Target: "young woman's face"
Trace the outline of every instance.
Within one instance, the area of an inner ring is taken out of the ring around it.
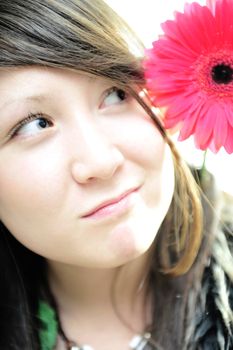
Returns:
[[[92,78],[73,72],[62,70],[30,67],[5,70],[0,72],[0,219],[19,241],[33,251],[51,260],[88,267],[112,267],[121,265],[145,253],[151,245],[170,205],[174,188],[174,177],[172,157],[169,149],[151,120],[134,99],[102,78]]]

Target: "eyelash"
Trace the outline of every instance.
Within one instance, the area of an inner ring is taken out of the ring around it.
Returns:
[[[42,112],[32,113],[30,112],[27,116],[27,117],[22,120],[9,132],[8,137],[12,139],[13,138],[16,136],[18,131],[25,125],[30,122],[41,118],[47,120],[48,123],[49,121],[44,115]],[[129,97],[128,93],[124,90],[115,86],[113,87],[111,87],[106,93],[104,99],[111,95],[114,92],[123,92],[125,98],[121,100],[123,101],[127,100]],[[122,96],[118,96],[121,98],[122,98]],[[51,122],[50,120],[50,124],[52,124]]]
[[[117,92],[123,92],[125,97],[124,101],[125,99],[126,101],[129,97],[129,95],[124,89],[114,86],[110,88],[107,92],[105,96],[105,98],[109,96],[110,94],[111,96],[111,93],[119,91]]]
[[[22,120],[9,132],[8,137],[10,138],[14,138],[19,130],[25,125],[30,122],[41,118],[46,119],[48,123],[50,121],[45,117],[43,113],[41,112],[32,113],[30,112],[27,116],[27,117]],[[50,123],[51,125],[51,122]]]

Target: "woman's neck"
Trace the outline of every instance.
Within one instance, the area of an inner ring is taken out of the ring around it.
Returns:
[[[76,310],[91,308],[104,304],[106,308],[111,304],[113,295],[115,295],[115,301],[120,304],[134,304],[147,275],[148,269],[148,256],[145,254],[125,265],[115,268],[96,269],[70,265],[52,261],[48,261],[48,276],[50,287],[59,305],[65,309]]]
[[[146,283],[145,279],[147,275],[148,255],[144,255],[123,266],[112,269],[94,269],[74,266],[48,261],[48,276],[50,287],[58,305],[59,315],[65,332],[68,338],[73,338],[77,334],[77,340],[92,344],[91,340],[95,338],[94,334],[98,332],[99,328],[108,329],[110,333],[117,330],[119,335],[120,329],[130,338],[135,333],[141,333],[144,329],[150,317],[146,312],[145,304],[146,290]]]

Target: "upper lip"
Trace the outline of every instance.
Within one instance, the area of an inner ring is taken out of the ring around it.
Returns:
[[[106,200],[102,202],[98,205],[96,206],[92,209],[81,216],[83,218],[89,216],[93,214],[97,211],[107,206],[118,202],[126,196],[132,192],[136,191],[139,187],[134,187],[124,192],[120,195],[117,197]]]

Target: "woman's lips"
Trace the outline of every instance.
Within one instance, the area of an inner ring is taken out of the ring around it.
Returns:
[[[118,215],[122,214],[126,211],[131,207],[132,199],[133,195],[137,192],[138,188],[134,189],[132,189],[128,191],[116,199],[115,200],[111,200],[106,203],[99,206],[95,209],[87,214],[86,214],[81,218],[99,219],[114,215]]]

